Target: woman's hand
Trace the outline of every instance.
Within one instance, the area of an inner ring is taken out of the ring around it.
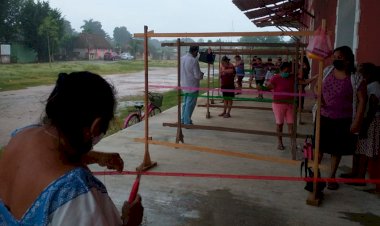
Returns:
[[[123,225],[128,226],[137,226],[141,224],[143,218],[143,214],[144,208],[142,205],[141,201],[141,196],[137,194],[136,198],[131,204],[126,201],[125,201],[123,206],[122,209],[122,214],[121,218],[123,222]]]
[[[124,164],[123,160],[118,153],[110,153],[95,151],[93,150],[84,155],[82,159],[82,163],[86,165],[93,164],[98,164],[101,166],[106,167],[109,169],[114,169],[120,172],[124,169]]]
[[[98,164],[101,166],[107,167],[108,169],[112,169],[116,170],[120,172],[122,171],[124,167],[124,163],[122,158],[120,157],[119,153],[102,153],[102,154],[99,159]]]
[[[354,134],[359,133],[361,127],[361,123],[357,122],[357,120],[355,121],[351,124],[350,131],[350,132]]]

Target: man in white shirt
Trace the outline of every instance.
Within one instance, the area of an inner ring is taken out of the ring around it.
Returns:
[[[200,80],[203,79],[203,75],[204,73],[200,71],[199,63],[197,57],[199,50],[199,46],[191,46],[189,49],[189,53],[181,57],[181,84],[182,92],[184,93],[181,122],[183,124],[193,124],[191,118],[196,105],[198,94],[199,94]]]

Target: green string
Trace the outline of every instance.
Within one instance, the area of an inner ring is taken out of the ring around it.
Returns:
[[[233,97],[214,96],[209,96],[209,98],[222,99],[231,100],[242,101],[246,101],[263,102],[270,103],[274,102],[273,99],[269,98],[253,98],[237,97],[231,98]],[[202,98],[207,98],[207,96],[201,95],[194,93],[182,93],[181,96],[186,96]],[[286,103],[295,104],[293,100],[276,100],[276,103]]]

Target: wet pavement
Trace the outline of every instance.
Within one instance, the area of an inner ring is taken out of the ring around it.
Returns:
[[[285,151],[281,152],[276,149],[276,137],[251,134],[195,129],[183,129],[185,145],[173,149],[176,136],[176,128],[163,126],[163,123],[176,123],[177,108],[175,107],[149,119],[149,134],[153,141],[160,141],[160,145],[149,144],[149,151],[152,161],[157,161],[158,166],[147,172],[162,173],[179,173],[181,176],[142,176],[140,190],[145,208],[143,225],[155,226],[210,225],[222,226],[226,225],[316,225],[352,226],[357,225],[379,225],[380,207],[379,197],[364,191],[372,186],[359,188],[343,184],[337,191],[325,190],[325,196],[320,207],[307,205],[306,200],[309,193],[304,190],[305,182],[289,180],[271,180],[273,176],[300,178],[300,162],[291,160],[289,139],[284,139]],[[219,126],[270,131],[275,131],[273,112],[269,111],[246,109],[234,109],[230,112],[232,117],[227,119],[217,116],[222,108],[210,108],[211,118],[206,119],[206,107],[196,107],[192,120],[197,125]],[[139,123],[102,140],[95,149],[110,152],[119,152],[125,161],[125,170],[132,171],[141,164],[144,154],[144,143],[139,141],[144,137],[144,123]],[[113,176],[99,176],[100,180],[105,183],[112,199],[119,209],[128,196],[135,176],[131,175],[115,175]],[[304,124],[299,126],[299,133],[308,134],[312,133],[311,113],[303,113]],[[271,103],[263,103],[251,101],[234,101],[235,105],[269,107]],[[351,165],[352,158],[344,156],[338,174],[347,170]],[[221,178],[211,175],[207,177],[195,177],[183,176],[193,173],[227,175],[232,175],[232,178]],[[326,157],[322,164],[322,175],[327,177],[330,159]],[[237,175],[264,177],[260,179],[242,179]],[[104,169],[94,165],[91,170],[103,172]],[[199,98],[198,104],[204,104],[205,98]],[[298,144],[302,146],[304,139],[297,139]],[[313,101],[307,102],[307,108],[311,108]]]
[[[300,162],[291,160],[289,139],[284,138],[285,151],[281,152],[276,149],[276,137],[250,134],[196,129],[182,129],[186,146],[174,148],[170,145],[175,144],[176,128],[163,127],[163,123],[175,123],[177,118],[177,108],[173,107],[149,120],[149,135],[155,141],[160,141],[163,145],[149,145],[150,158],[159,164],[148,172],[159,173],[179,173],[184,175],[189,173],[229,175],[233,178],[222,178],[210,175],[206,177],[172,176],[142,176],[140,190],[145,208],[143,226],[192,226],[198,225],[215,226],[288,225],[313,226],[328,225],[339,226],[380,225],[380,204],[378,196],[366,192],[372,185],[365,187],[355,187],[344,184],[337,191],[325,190],[325,196],[320,207],[306,205],[308,192],[304,190],[305,181],[284,181],[267,179],[276,176],[298,178],[300,174]],[[15,128],[38,121],[43,104],[52,86],[41,86],[24,90],[0,92],[0,145],[8,140],[8,133]],[[217,116],[222,108],[210,107],[211,118],[206,119],[206,107],[196,107],[193,120],[196,125],[217,126],[267,131],[275,131],[274,117],[271,111],[247,109],[233,109],[231,113],[232,117],[227,119]],[[125,170],[132,171],[142,162],[144,154],[144,145],[138,138],[144,138],[144,123],[139,123],[102,140],[95,148],[101,151],[120,153],[125,163]],[[128,197],[135,176],[131,175],[97,176],[106,186],[111,198],[119,209]],[[118,91],[120,97],[143,94],[143,72],[133,74],[108,76]],[[176,85],[176,69],[154,69],[150,70],[150,84]],[[299,133],[306,134],[312,133],[311,113],[305,113],[302,118],[305,123],[298,128]],[[264,107],[271,107],[270,103],[263,103],[252,101],[235,101],[233,105]],[[338,174],[350,170],[352,158],[344,156]],[[322,176],[326,176],[328,172],[329,158],[322,162]],[[92,164],[92,171],[104,172],[104,168]],[[247,176],[257,176],[256,179],[239,178],[238,175]],[[312,108],[312,99],[306,102],[306,108]],[[205,104],[205,98],[199,98],[199,104]],[[298,139],[297,143],[302,147],[303,139]],[[250,98],[254,96],[241,95]],[[215,103],[220,104],[219,99]]]
[[[43,112],[46,99],[53,88],[52,84],[51,86],[43,86],[31,87],[26,89],[0,92],[0,147],[5,145],[8,141],[10,132],[17,128],[27,125],[39,122]],[[116,89],[118,98],[121,98],[133,95],[144,95],[144,71],[134,73],[110,75],[105,77]],[[160,85],[175,86],[177,83],[177,68],[150,68],[149,70],[150,80],[149,78],[150,84]],[[164,92],[169,89],[155,89],[156,92]]]

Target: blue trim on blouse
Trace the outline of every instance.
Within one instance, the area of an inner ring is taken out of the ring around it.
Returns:
[[[23,216],[21,220],[16,220],[0,199],[0,226],[6,225],[13,226],[34,226],[49,225],[49,216],[61,206],[81,195],[88,193],[90,189],[95,188],[103,193],[107,193],[105,186],[95,177],[92,174],[88,169],[78,167],[68,172],[53,182],[46,188],[42,192]]]
[[[32,128],[41,127],[41,124],[33,124],[19,128],[16,129],[11,132],[10,136],[13,137],[19,133],[20,132],[24,130],[25,129]]]

